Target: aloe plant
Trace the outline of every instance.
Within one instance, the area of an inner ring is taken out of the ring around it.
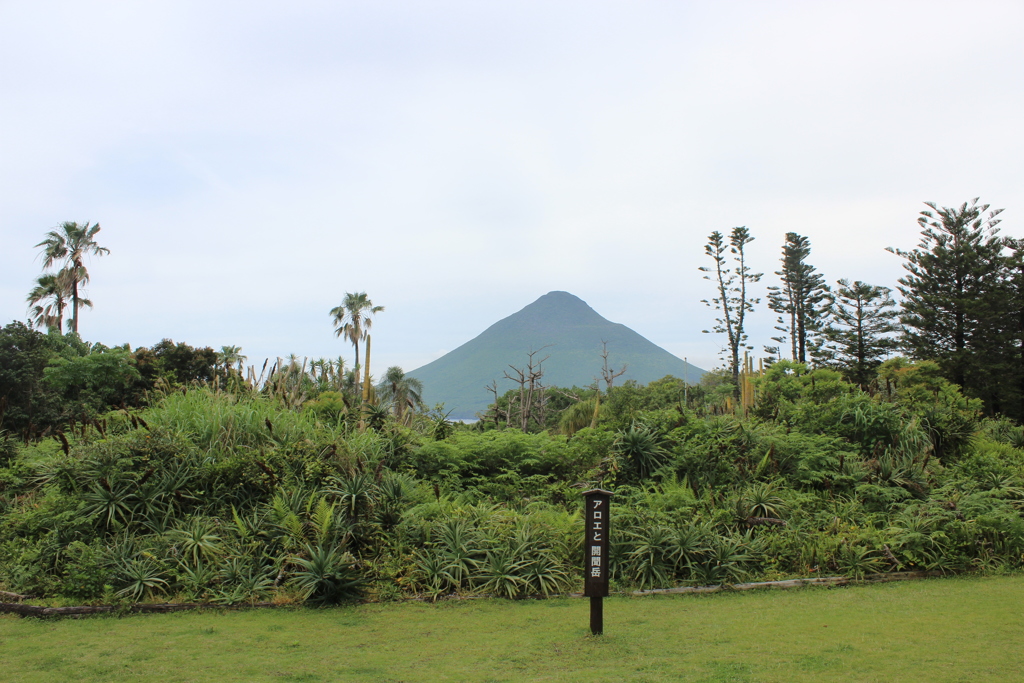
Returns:
[[[135,559],[120,566],[118,573],[122,586],[121,590],[117,591],[116,595],[138,600],[151,594],[156,590],[166,588],[168,584],[165,573],[155,561],[147,559]]]
[[[302,556],[293,557],[293,563],[301,568],[293,574],[293,583],[300,591],[305,599],[314,604],[336,604],[340,602],[357,599],[361,596],[365,582],[355,565],[354,557],[339,548],[307,545]]]

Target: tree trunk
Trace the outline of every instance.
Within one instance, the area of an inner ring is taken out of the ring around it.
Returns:
[[[367,335],[366,342],[366,364],[364,372],[363,394],[363,401],[366,402],[369,400],[370,365],[371,340],[370,335]]]
[[[72,280],[72,302],[73,316],[71,321],[72,331],[77,334],[78,332],[78,317],[79,303],[78,284],[77,280]]]

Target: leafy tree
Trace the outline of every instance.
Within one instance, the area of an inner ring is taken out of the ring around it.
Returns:
[[[46,234],[46,238],[35,247],[43,247],[44,268],[48,268],[58,261],[63,261],[71,298],[72,313],[71,324],[72,331],[77,333],[79,326],[79,308],[85,304],[80,296],[80,287],[89,282],[89,274],[84,264],[84,257],[89,254],[100,256],[109,253],[109,249],[99,246],[94,239],[100,228],[99,224],[81,224],[71,221],[66,221]]]
[[[365,340],[372,325],[373,315],[384,311],[384,306],[374,306],[366,292],[345,293],[342,304],[330,310],[336,337],[343,337],[353,344],[355,353],[355,363],[354,367],[357,373],[360,367],[359,358],[359,343]]]
[[[405,410],[412,409],[423,404],[422,397],[423,387],[421,381],[416,378],[407,376],[400,366],[391,366],[387,370],[377,389],[378,395],[383,400],[392,402],[395,416],[398,421],[402,423]]]
[[[63,319],[68,297],[70,293],[70,271],[64,269],[56,273],[45,273],[38,278],[35,285],[28,295],[27,300],[30,310],[32,323],[37,327],[55,328],[59,334],[63,332]],[[87,299],[79,299],[79,305],[92,308],[92,302]]]
[[[1006,306],[1003,321],[1001,348],[1004,354],[1002,368],[997,369],[1006,388],[1006,401],[1003,406],[1005,412],[1018,420],[1024,419],[1024,239],[1007,239],[1006,243],[1010,250],[1008,258],[1008,276],[1006,281],[1007,291],[1004,301]]]
[[[900,319],[904,327],[903,345],[916,359],[936,359],[949,379],[972,393],[986,393],[988,407],[993,408],[993,397],[985,383],[985,357],[991,341],[1000,339],[1001,316],[1005,309],[1006,260],[1003,254],[1006,242],[997,235],[1000,209],[989,211],[989,204],[979,205],[976,198],[957,207],[938,207],[934,202],[925,202],[930,209],[921,212],[918,223],[922,229],[921,240],[915,249],[906,251],[889,247],[888,251],[902,257],[907,274],[899,280],[899,290],[904,298]]]
[[[133,364],[130,352],[125,348],[109,349],[98,344],[87,356],[69,358],[59,356],[51,360],[49,365],[44,371],[44,382],[64,398],[65,412],[69,418],[99,413],[109,406],[126,402],[131,388],[141,376]]]
[[[786,235],[781,257],[782,269],[774,273],[781,277],[782,285],[769,287],[768,304],[769,308],[780,315],[776,329],[784,334],[773,338],[776,342],[785,343],[787,336],[790,342],[792,360],[806,364],[809,346],[813,349],[821,343],[817,338],[827,315],[830,300],[829,289],[822,274],[816,272],[816,268],[805,261],[810,252],[810,242],[808,238],[789,231]]]
[[[13,322],[0,330],[0,426],[12,432],[29,437],[56,423],[59,411],[58,400],[42,383],[43,371],[61,345],[62,338],[55,335],[45,335],[19,322]]]
[[[714,266],[698,268],[707,274],[703,278],[714,282],[717,295],[709,300],[702,300],[706,305],[721,312],[721,317],[716,319],[716,323],[711,332],[727,334],[729,360],[729,368],[732,373],[735,397],[739,396],[740,349],[746,344],[745,320],[746,314],[752,312],[761,299],[748,296],[747,286],[759,281],[763,274],[753,272],[746,264],[745,246],[753,241],[746,227],[734,227],[727,243],[721,232],[716,231],[711,234],[705,247],[705,254],[714,260]],[[727,253],[731,255],[735,265],[729,266]]]
[[[852,285],[848,279],[838,280],[838,287],[833,297],[830,312],[831,324],[824,330],[827,341],[824,355],[834,364],[841,368],[848,379],[864,388],[869,384],[877,367],[896,347],[898,341],[891,335],[897,330],[895,302],[890,295],[891,289],[856,281]]]
[[[187,384],[191,382],[208,382],[213,379],[218,360],[217,352],[209,347],[194,347],[182,342],[176,344],[172,339],[165,339],[149,348],[140,347],[132,354],[142,379],[148,387],[152,387],[154,382],[161,377],[178,384]]]
[[[729,397],[734,396],[736,386],[733,382],[733,378],[730,371],[726,368],[715,368],[702,376],[698,384],[688,386],[687,406],[705,413],[709,411],[713,412],[725,406]]]

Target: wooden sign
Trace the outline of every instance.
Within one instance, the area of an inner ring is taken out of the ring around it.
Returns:
[[[585,506],[584,573],[584,596],[591,598],[591,631],[596,635],[603,632],[603,608],[602,599],[609,594],[609,544],[610,522],[610,502],[611,492],[599,489],[584,492]]]

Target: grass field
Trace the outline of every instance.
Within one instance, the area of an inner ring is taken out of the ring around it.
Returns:
[[[940,579],[843,588],[685,596],[615,597],[605,600],[605,636],[594,638],[588,632],[588,601],[577,599],[511,602],[495,600],[371,605],[321,610],[301,609],[189,613],[55,620],[0,618],[0,681],[491,681],[723,681],[1024,681],[1024,577],[1012,577]]]

